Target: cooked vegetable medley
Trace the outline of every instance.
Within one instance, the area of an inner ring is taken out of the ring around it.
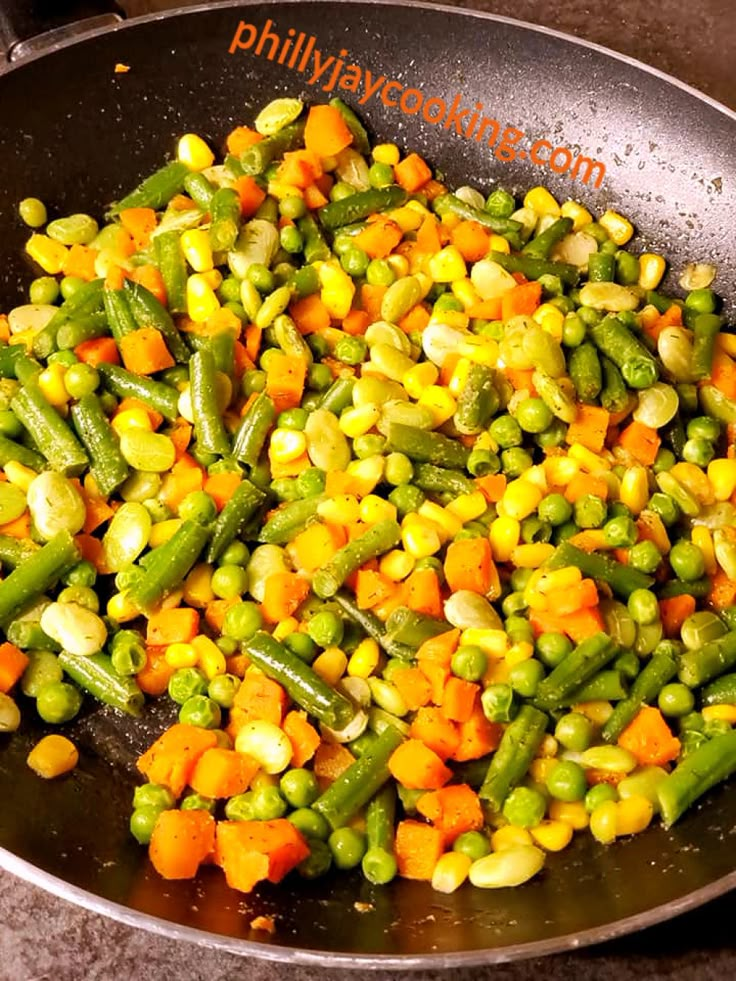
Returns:
[[[585,828],[601,843],[643,831],[657,814],[666,826],[736,768],[736,337],[723,330],[710,264],[693,262],[682,275],[683,301],[657,291],[666,269],[663,256],[626,249],[634,231],[628,219],[609,209],[596,220],[583,206],[535,187],[520,202],[504,189],[449,188],[420,156],[387,143],[371,146],[361,122],[340,100],[307,109],[296,99],[279,99],[229,134],[224,162],[194,133],[181,137],[176,157],[111,208],[103,225],[84,213],[49,219],[42,201],[25,199],[19,215],[33,230],[26,252],[44,274],[30,284],[29,302],[0,317],[0,624],[0,731],[13,732],[26,710],[60,726],[74,718],[87,695],[134,716],[149,698],[172,699],[179,716],[141,758],[130,829],[164,879],[189,878],[212,856],[233,888],[247,892],[262,880],[356,869],[376,885],[404,875],[450,893],[467,880],[481,889],[521,885]],[[46,779],[74,769],[78,752],[66,737],[52,734],[35,746],[28,764]]]

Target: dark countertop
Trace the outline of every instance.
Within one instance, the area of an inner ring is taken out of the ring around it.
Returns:
[[[218,981],[243,977],[258,981],[304,981],[317,976],[317,970],[257,962],[147,934],[66,903],[0,871],[0,981],[106,981],[111,978],[151,981],[172,977],[185,981]],[[655,5],[638,0],[621,0],[616,4],[595,4],[587,0],[516,0],[512,5],[498,0],[471,0],[458,5],[502,14],[575,34],[649,63],[736,108],[733,56],[736,51],[736,21],[732,0],[660,0]],[[452,971],[454,981],[519,981],[542,974],[550,981],[589,978],[634,981],[639,978],[722,979],[736,976],[736,940],[732,929],[736,913],[736,894],[732,894],[672,921],[620,940],[573,953],[508,965]],[[450,976],[449,972],[361,972],[352,975],[356,981],[409,981],[440,981]],[[167,9],[176,4],[162,0],[121,0],[121,5],[131,14]]]

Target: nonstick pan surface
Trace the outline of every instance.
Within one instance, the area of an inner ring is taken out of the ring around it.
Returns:
[[[630,216],[639,230],[638,244],[672,256],[675,274],[689,260],[708,259],[719,265],[718,291],[733,304],[736,260],[731,221],[736,205],[736,117],[723,107],[634,62],[542,29],[441,7],[329,2],[216,6],[148,18],[55,50],[0,76],[0,152],[4,163],[0,202],[0,309],[19,303],[32,272],[21,255],[25,232],[14,217],[16,202],[31,193],[45,199],[55,214],[82,209],[97,213],[170,155],[179,134],[196,130],[220,147],[229,128],[251,120],[259,107],[278,94],[300,95],[313,102],[329,97],[307,73],[268,55],[270,41],[255,51],[264,29],[283,41],[303,33],[322,54],[360,67],[362,83],[380,78],[418,92],[397,108],[359,92],[336,91],[355,105],[376,136],[419,151],[441,169],[450,183],[519,190],[543,182],[559,197],[579,199],[597,213],[611,206]],[[307,883],[297,879],[246,897],[228,890],[218,870],[207,870],[194,884],[159,881],[127,830],[135,757],[165,725],[168,706],[154,706],[143,722],[132,722],[92,705],[69,730],[82,749],[79,769],[63,780],[42,784],[25,766],[26,751],[42,732],[29,705],[20,735],[0,738],[0,864],[67,898],[142,927],[260,957],[340,967],[434,967],[508,960],[599,941],[656,922],[725,891],[736,883],[736,791],[719,788],[670,832],[657,827],[608,849],[582,836],[563,855],[550,856],[545,873],[522,889],[485,892],[469,888],[444,898],[424,884],[401,880],[379,890],[347,874]],[[413,106],[468,110],[457,125],[465,131],[474,111],[520,134],[513,155],[457,131],[453,119],[430,122]],[[261,912],[276,916],[277,932],[271,939],[250,930],[250,921]],[[558,173],[529,159],[535,144],[539,160],[557,150]],[[573,163],[580,157],[603,164],[582,179],[589,165]],[[130,66],[128,73],[114,73],[118,63]]]

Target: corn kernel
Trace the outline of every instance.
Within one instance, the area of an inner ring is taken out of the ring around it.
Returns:
[[[451,395],[457,399],[465,388],[472,363],[468,358],[460,357],[455,365],[447,387]],[[411,397],[419,398],[420,393]]]
[[[717,565],[712,534],[705,526],[694,526],[691,535],[691,540],[702,552],[704,561],[706,574],[710,576],[715,575],[717,571]]]
[[[559,744],[555,737],[548,733],[543,738],[541,742],[536,755],[540,758],[552,758],[557,756],[559,749]]]
[[[404,233],[418,230],[424,220],[423,216],[414,209],[406,205],[394,209],[387,214],[388,218],[396,222]]]
[[[385,457],[379,454],[360,460],[354,460],[349,463],[346,472],[350,475],[358,478],[363,488],[362,493],[366,494],[371,492],[381,480],[385,466]]]
[[[32,469],[16,461],[11,460],[2,468],[9,482],[24,491],[27,491],[30,485],[38,474]]]
[[[533,320],[558,341],[562,339],[564,321],[565,317],[561,310],[549,303],[545,303],[539,306],[532,316]]]
[[[303,198],[304,194],[302,189],[282,181],[277,181],[273,180],[268,182],[268,194],[278,200],[282,200],[286,198],[295,197]]]
[[[736,357],[736,335],[723,333],[717,335],[716,342],[717,347],[724,353],[729,355],[731,357]]]
[[[442,854],[433,871],[431,883],[434,890],[445,894],[449,894],[457,890],[467,879],[472,860],[469,856],[461,852],[450,851]]]
[[[719,704],[703,707],[702,712],[703,718],[707,721],[725,721],[732,725],[736,723],[736,705],[732,704]]]
[[[212,269],[214,264],[213,255],[208,232],[203,229],[188,229],[182,233],[180,241],[182,250],[186,260],[196,273],[201,273]]]
[[[720,502],[729,500],[736,489],[736,459],[713,459],[707,466],[707,476],[710,482],[716,501]]]
[[[588,826],[589,822],[589,815],[587,810],[583,801],[568,802],[557,800],[551,800],[549,807],[549,816],[551,820],[562,821],[570,825],[573,830],[582,830]]]
[[[510,254],[510,245],[507,239],[500,235],[492,234],[490,237],[490,250],[504,254]]]
[[[621,246],[625,244],[632,238],[634,231],[632,224],[624,217],[615,211],[607,210],[599,219],[599,223],[607,232],[615,244]]]
[[[415,559],[419,559],[433,555],[440,550],[442,543],[435,524],[421,519],[415,516],[409,521],[404,520],[402,524],[402,541],[405,551]]]
[[[534,781],[540,784],[545,784],[548,777],[557,764],[555,759],[547,757],[537,757],[531,763],[529,769],[529,774]]]
[[[636,794],[616,802],[616,816],[615,827],[617,836],[635,834],[644,830],[651,822],[654,812],[653,803],[647,798],[640,794]]]
[[[307,444],[306,435],[302,431],[284,428],[277,428],[271,433],[269,445],[269,457],[273,462],[282,463],[287,463],[297,459],[306,452]]]
[[[443,310],[438,314],[434,314],[430,317],[429,324],[441,324],[449,326],[462,331],[467,330],[470,320],[468,315],[465,311],[449,310]]]
[[[46,401],[55,407],[59,408],[66,405],[69,399],[68,393],[64,384],[64,378],[67,368],[59,363],[52,363],[38,375],[38,385]]]
[[[14,345],[23,345],[29,354],[33,354],[33,343],[37,333],[36,329],[30,328],[29,329],[13,334],[10,339],[9,344]]]
[[[465,260],[459,250],[454,246],[450,245],[442,249],[430,258],[428,265],[428,271],[434,282],[443,283],[449,283],[466,277],[467,273]]]
[[[395,521],[397,517],[397,509],[393,504],[377,495],[369,494],[364,497],[360,502],[360,520],[367,524],[375,524],[380,521],[387,520]]]
[[[603,470],[610,470],[612,464],[603,457],[591,451],[591,450],[579,443],[574,443],[569,447],[568,456],[579,464],[581,470],[590,473],[598,473]]]
[[[348,662],[348,658],[342,649],[336,646],[332,646],[325,649],[315,660],[312,664],[312,670],[324,681],[328,684],[334,687],[345,674]]]
[[[414,399],[419,399],[426,388],[434,385],[439,376],[439,372],[436,366],[430,361],[426,361],[416,365],[404,373],[401,382],[409,396]]]
[[[188,605],[197,608],[203,608],[216,598],[211,587],[211,582],[213,571],[213,566],[206,563],[198,563],[190,572],[184,581],[184,599]]]
[[[480,297],[471,280],[467,278],[456,280],[452,283],[451,290],[453,294],[463,305],[466,310],[470,308],[480,301]]]
[[[420,507],[417,513],[423,518],[437,525],[441,537],[452,538],[462,530],[462,523],[459,518],[441,506],[433,502],[427,500]]]
[[[125,409],[115,414],[111,420],[111,425],[115,432],[120,436],[125,432],[132,429],[141,429],[149,431],[153,429],[150,417],[144,408],[137,408]]]
[[[589,824],[591,832],[598,842],[604,844],[610,844],[615,840],[617,832],[617,802],[609,800],[598,805],[591,814]]]
[[[379,562],[379,569],[380,573],[392,581],[397,582],[401,581],[407,577],[413,570],[415,563],[415,559],[406,552],[401,549],[393,549],[382,556]]]
[[[49,275],[57,275],[62,272],[63,267],[68,251],[67,247],[45,235],[39,234],[33,234],[26,244],[25,249],[28,255]]]
[[[542,594],[555,590],[565,590],[576,586],[583,578],[580,570],[572,565],[561,569],[550,571],[545,571],[539,578],[536,583],[536,589]]]
[[[272,635],[276,640],[282,641],[290,634],[299,630],[299,621],[294,617],[287,617],[277,623],[273,630]]]
[[[204,282],[213,290],[217,290],[221,286],[223,278],[222,274],[219,269],[214,268],[199,274]]]
[[[524,207],[532,209],[539,215],[549,215],[557,218],[560,214],[560,207],[557,201],[547,189],[542,186],[537,186],[528,191],[524,198]]]
[[[454,415],[457,407],[456,401],[446,388],[436,385],[431,385],[424,390],[418,400],[418,404],[427,408],[432,412],[435,427],[440,426]]]
[[[381,413],[380,407],[373,403],[367,404],[347,409],[340,414],[339,425],[342,432],[351,439],[363,435],[371,430],[379,420]]]
[[[460,495],[446,505],[445,510],[451,513],[464,523],[474,520],[484,514],[488,507],[485,497],[481,491],[474,492]]]
[[[426,207],[419,201],[414,199],[410,199],[405,206],[405,207],[413,210],[424,217],[431,215],[431,211]]]
[[[187,282],[187,311],[190,318],[197,323],[203,323],[220,308],[220,303],[212,287],[201,273],[196,273],[189,276]]]
[[[402,278],[410,274],[410,265],[408,260],[405,256],[398,254],[391,254],[386,260],[393,271],[397,278]]]
[[[327,307],[331,316],[336,319],[341,320],[347,316],[351,306],[356,287],[352,279],[341,267],[336,261],[323,262],[319,268],[318,273],[321,286],[321,298]]]
[[[140,616],[140,611],[124,593],[115,593],[110,599],[107,604],[106,609],[107,616],[118,623],[128,622],[137,618]]]
[[[639,256],[640,266],[640,271],[638,284],[641,288],[649,290],[655,290],[659,285],[664,275],[666,267],[665,259],[660,255],[652,253],[644,253]]]
[[[671,474],[695,499],[701,506],[709,506],[715,502],[715,498],[711,484],[706,475],[697,464],[682,461],[675,464],[671,469]]]
[[[521,846],[533,844],[531,836],[527,829],[509,824],[497,829],[491,836],[491,844],[494,852],[498,852]]]
[[[497,364],[499,356],[499,347],[497,341],[490,337],[475,335],[469,335],[461,340],[457,349],[458,354],[474,363],[492,367]]]
[[[561,216],[571,218],[573,222],[573,231],[579,231],[586,225],[593,221],[593,217],[589,211],[577,202],[569,200],[561,204],[560,212]]]
[[[151,548],[159,547],[169,541],[182,525],[182,520],[179,518],[173,518],[155,523],[151,528],[148,543]]]
[[[352,677],[367,678],[374,673],[380,663],[380,649],[376,641],[371,638],[364,638],[354,650],[348,662],[347,669],[347,674]]]
[[[483,677],[483,685],[486,686],[493,684],[508,684],[511,671],[511,667],[505,659],[505,657],[497,660],[491,660]]]
[[[481,450],[479,449],[488,450],[493,452],[497,452],[499,447],[488,431],[481,432],[475,439],[474,449]]]
[[[535,511],[543,497],[542,491],[528,480],[520,478],[510,482],[506,488],[502,500],[504,512],[506,516],[520,521],[527,517]]]
[[[511,560],[516,567],[527,569],[537,569],[546,561],[551,557],[555,550],[555,546],[550,543],[540,543],[521,544],[514,548],[511,555]]]
[[[620,494],[620,501],[631,510],[633,514],[638,515],[645,507],[649,498],[649,488],[647,471],[643,466],[635,465],[627,469],[621,481]]]
[[[211,166],[214,161],[214,154],[202,138],[196,134],[188,133],[180,138],[177,149],[177,159],[192,171],[201,171]]]
[[[393,143],[384,143],[375,145],[372,151],[372,155],[375,162],[386,164],[390,166],[394,166],[399,163],[400,157],[399,147]]]
[[[360,517],[360,505],[358,499],[353,495],[337,495],[330,499],[320,502],[317,509],[318,515],[330,524],[347,525],[358,521]]]
[[[579,712],[587,717],[590,721],[599,726],[603,726],[608,720],[613,712],[613,708],[610,702],[601,700],[593,700],[593,701],[578,703],[571,708],[571,711]]]
[[[191,643],[178,642],[168,645],[164,654],[164,659],[169,666],[175,669],[179,669],[193,667],[197,665],[199,658],[198,652]]]
[[[520,523],[516,518],[508,516],[499,516],[492,523],[489,530],[489,535],[494,561],[499,562],[508,562],[519,541],[521,532]]]
[[[508,664],[513,667],[528,660],[533,656],[534,648],[532,644],[526,641],[521,641],[510,646],[506,652],[505,657]]]
[[[198,665],[209,680],[226,672],[226,662],[224,654],[210,638],[205,635],[196,635],[190,643],[197,655]]]
[[[548,456],[543,465],[548,482],[551,486],[560,487],[565,487],[580,473],[580,467],[576,460],[571,459],[567,456]]]
[[[552,819],[543,821],[537,826],[529,830],[535,842],[546,851],[553,852],[561,851],[570,843],[573,833],[573,828],[569,823]]]
[[[67,738],[58,734],[51,734],[42,738],[32,749],[26,759],[27,765],[39,776],[45,779],[52,779],[62,775],[74,769],[78,762],[78,752],[74,744]]]

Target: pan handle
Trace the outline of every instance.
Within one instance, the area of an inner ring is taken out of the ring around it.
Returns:
[[[4,62],[14,63],[28,56],[49,50],[61,42],[95,29],[113,25],[123,19],[124,13],[115,0],[20,0],[3,0],[0,4],[0,71]]]

